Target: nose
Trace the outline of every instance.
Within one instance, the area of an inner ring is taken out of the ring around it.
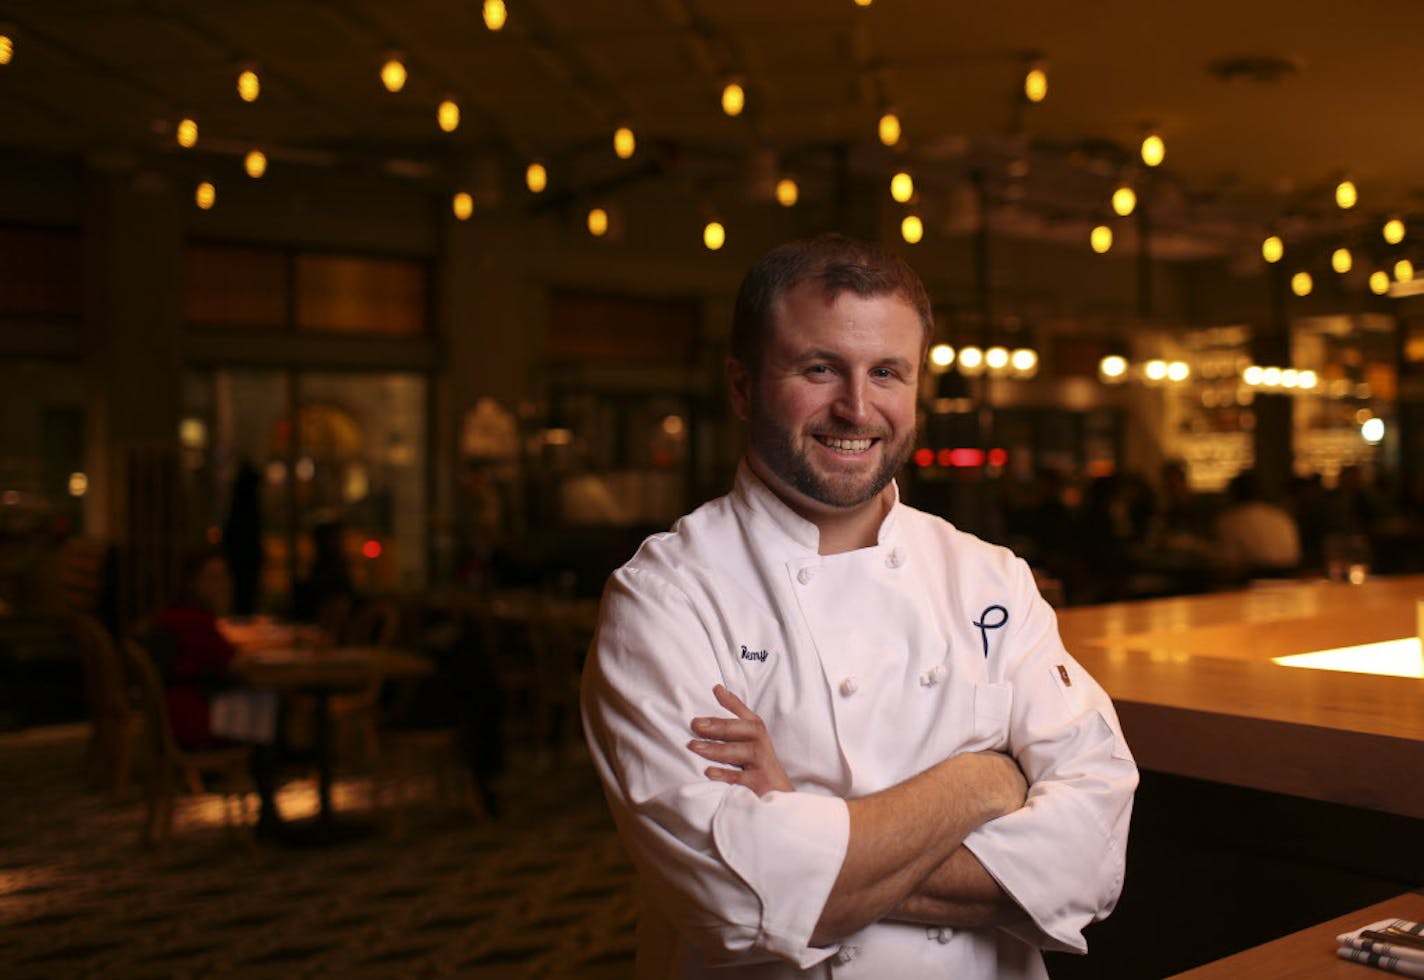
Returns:
[[[868,399],[868,384],[865,378],[851,375],[842,384],[832,407],[833,414],[841,421],[858,426],[864,425],[869,421],[870,413]]]

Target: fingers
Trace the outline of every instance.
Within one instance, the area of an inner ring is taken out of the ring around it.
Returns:
[[[719,703],[737,717],[744,720],[759,720],[757,715],[743,702],[723,685],[719,684],[713,687],[714,696]]]
[[[708,760],[725,764],[745,767],[757,763],[757,746],[744,742],[736,742],[692,740],[687,744],[690,750]]]
[[[693,719],[691,728],[695,734],[706,738],[724,740],[752,741],[765,737],[765,730],[758,718],[750,721],[738,719],[703,717]]]

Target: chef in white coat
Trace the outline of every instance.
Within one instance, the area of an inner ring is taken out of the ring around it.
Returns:
[[[727,374],[734,409],[748,425],[748,449],[732,490],[650,539],[609,581],[583,685],[584,729],[616,822],[639,873],[638,977],[1012,978],[1045,976],[1039,949],[1085,951],[1082,928],[1111,911],[1122,886],[1127,830],[1137,774],[1109,698],[1062,646],[1054,617],[1021,559],[900,502],[894,478],[914,446],[918,375],[933,324],[925,289],[902,259],[834,234],[784,245],[758,261],[739,290]]]

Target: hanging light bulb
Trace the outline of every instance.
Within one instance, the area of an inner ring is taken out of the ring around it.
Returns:
[[[1356,186],[1352,180],[1345,178],[1340,181],[1335,190],[1335,199],[1337,204],[1341,209],[1346,210],[1353,208],[1358,200],[1358,194]]]
[[[795,205],[799,199],[799,187],[796,181],[790,177],[784,177],[775,185],[775,198],[782,207],[789,208]]]
[[[1409,259],[1401,259],[1394,264],[1394,276],[1397,282],[1408,282],[1413,280],[1414,276],[1414,267],[1412,263]]]
[[[501,31],[507,20],[507,9],[504,0],[484,0],[482,10],[484,22],[488,29],[493,32]]]
[[[1382,233],[1386,242],[1393,245],[1401,243],[1405,237],[1406,229],[1404,222],[1400,219],[1396,217],[1388,220],[1383,227]]]
[[[706,248],[711,251],[718,251],[724,246],[726,239],[725,227],[717,220],[709,220],[703,228],[703,241]]]
[[[243,69],[239,74],[237,80],[237,92],[242,100],[249,103],[255,102],[259,98],[261,90],[261,83],[257,71],[253,68],[249,67]]]
[[[853,0],[856,6],[863,8],[867,8],[873,4],[873,0]]]
[[[176,139],[179,145],[184,148],[191,148],[197,143],[199,136],[198,125],[195,120],[189,117],[184,117],[179,123],[176,129]]]
[[[593,207],[587,214],[586,223],[588,231],[595,237],[602,237],[607,233],[609,225],[609,218],[606,210],[600,207]]]
[[[996,345],[989,348],[985,353],[985,364],[991,372],[997,374],[1006,370],[1010,362],[1010,353],[1006,347]]]
[[[547,170],[542,163],[535,161],[530,163],[526,169],[525,177],[526,185],[530,192],[537,194],[542,192],[546,189],[548,180]]]
[[[1121,380],[1125,377],[1128,366],[1126,359],[1120,355],[1112,354],[1103,357],[1099,364],[1099,371],[1103,378],[1110,381],[1116,381]]]
[[[1185,361],[1175,360],[1167,364],[1166,379],[1174,383],[1180,383],[1186,380],[1190,375],[1190,367]]]
[[[1309,295],[1313,288],[1313,280],[1310,274],[1305,271],[1299,271],[1292,276],[1291,285],[1291,289],[1296,296],[1303,297]]]
[[[912,177],[908,172],[901,171],[894,174],[890,183],[891,196],[897,203],[908,203],[914,195],[914,183]]]
[[[1113,244],[1113,233],[1111,228],[1103,223],[1093,228],[1090,235],[1090,244],[1093,251],[1099,254],[1103,254],[1109,251]]]
[[[466,221],[471,217],[474,207],[473,197],[467,192],[459,191],[452,197],[452,212],[459,221]]]
[[[1369,280],[1369,287],[1374,294],[1379,295],[1384,295],[1388,293],[1390,286],[1390,278],[1388,273],[1382,270],[1377,270],[1371,273]]]
[[[613,144],[616,155],[621,159],[630,159],[636,149],[636,138],[631,128],[626,125],[621,125],[615,131],[613,137]]]
[[[894,146],[900,141],[902,134],[901,120],[894,111],[886,110],[879,119],[877,129],[879,141],[886,146]]]
[[[984,369],[984,353],[981,348],[971,345],[962,348],[958,354],[959,372],[967,376],[975,376],[982,373]]]
[[[1331,258],[1332,268],[1339,274],[1345,274],[1351,271],[1353,264],[1353,260],[1352,255],[1348,248],[1341,247],[1333,251]]]
[[[1013,372],[1019,377],[1030,377],[1036,372],[1039,358],[1037,352],[1030,348],[1018,348],[1012,352],[1010,361]]]
[[[13,61],[14,47],[14,41],[12,36],[7,32],[0,35],[0,65],[8,65]]]
[[[391,55],[381,68],[380,75],[381,82],[388,92],[396,93],[402,90],[407,80],[408,74],[402,59],[399,55]]]
[[[721,106],[724,113],[730,117],[736,117],[741,114],[745,106],[745,91],[742,85],[734,80],[726,83],[721,93]]]
[[[1024,96],[1032,103],[1040,103],[1045,99],[1048,92],[1048,79],[1046,65],[1042,62],[1035,62],[1026,73],[1024,81]]]
[[[1155,132],[1151,132],[1143,139],[1140,150],[1141,159],[1149,167],[1159,166],[1165,158],[1165,144],[1161,136]]]
[[[264,176],[267,168],[267,157],[261,150],[253,149],[244,156],[244,169],[248,176],[254,179],[259,179]]]
[[[1133,188],[1126,183],[1116,188],[1111,199],[1112,208],[1117,215],[1124,217],[1131,215],[1135,209],[1137,202],[1137,196]]]
[[[903,240],[910,244],[917,244],[922,240],[924,231],[922,221],[916,214],[908,214],[901,221],[901,232]]]
[[[460,106],[452,99],[447,97],[437,106],[437,122],[441,130],[447,133],[452,133],[458,128],[461,118]]]
[[[1280,261],[1284,253],[1283,239],[1276,235],[1271,235],[1264,240],[1261,247],[1262,255],[1265,261],[1272,264]]]
[[[1167,379],[1169,367],[1167,363],[1164,359],[1152,359],[1147,361],[1143,368],[1143,372],[1146,379],[1153,382],[1159,382]]]
[[[202,181],[197,186],[195,192],[195,202],[198,207],[203,210],[209,210],[214,206],[216,198],[216,192],[215,187],[210,181]]]

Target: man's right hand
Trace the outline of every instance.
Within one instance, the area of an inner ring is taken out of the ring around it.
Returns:
[[[983,796],[990,815],[985,817],[985,821],[1007,815],[1021,808],[1026,802],[1028,786],[1027,781],[1016,761],[1009,755],[991,751],[986,751],[971,754],[983,764],[979,768],[979,779],[983,784],[977,788]]]

